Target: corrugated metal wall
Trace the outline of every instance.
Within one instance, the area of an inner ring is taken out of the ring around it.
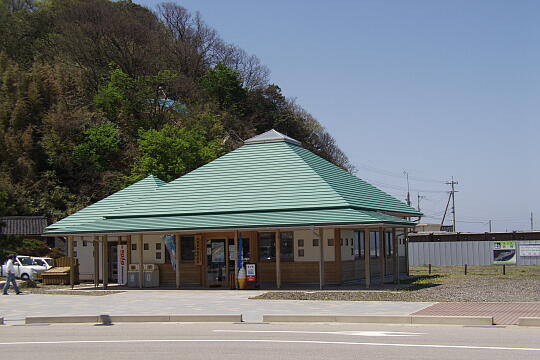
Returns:
[[[435,265],[492,265],[492,259],[493,241],[456,241],[452,242],[409,242],[409,262],[410,266],[418,266],[430,264]],[[519,255],[519,248],[520,244],[540,244],[540,240],[526,240],[522,241],[517,241],[517,265],[540,265],[540,256],[532,257],[523,257]]]

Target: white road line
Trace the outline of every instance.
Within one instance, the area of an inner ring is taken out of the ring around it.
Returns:
[[[274,340],[252,339],[135,339],[131,340],[85,340],[63,341],[42,341],[20,342],[6,342],[0,343],[0,346],[21,345],[51,345],[74,344],[93,344],[97,343],[106,344],[139,343],[228,343],[274,343],[307,344],[340,345],[372,346],[389,347],[436,348],[457,349],[472,350],[497,350],[520,351],[536,351],[540,352],[540,348],[499,347],[485,346],[446,345],[430,344],[408,344],[386,343],[351,342],[318,341],[296,340]]]
[[[424,335],[425,333],[400,332],[378,331],[335,331],[331,332],[317,331],[299,331],[277,330],[213,330],[214,332],[237,333],[285,333],[308,334],[321,334],[340,335],[355,336],[378,337],[386,337],[390,336],[394,337],[415,336]]]

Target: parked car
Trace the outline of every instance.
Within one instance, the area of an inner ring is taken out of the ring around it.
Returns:
[[[32,257],[26,256],[18,255],[14,261],[15,269],[15,277],[24,280],[36,280],[39,274],[47,269],[45,266],[37,265]],[[1,272],[1,276],[7,276],[7,271],[6,267],[7,261],[2,265]]]
[[[35,263],[35,265],[44,266],[45,266],[47,270],[53,267],[54,265],[54,261],[52,258],[46,257],[33,257],[33,259]]]

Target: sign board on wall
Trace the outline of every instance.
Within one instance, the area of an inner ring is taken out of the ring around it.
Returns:
[[[127,245],[118,245],[117,249],[118,279],[118,284],[121,285],[126,285],[128,280],[127,271],[128,266],[127,261]]]
[[[256,265],[254,264],[248,263],[250,264],[246,264],[246,278],[248,282],[256,282]]]
[[[516,264],[517,253],[516,250],[516,241],[497,241],[493,243],[493,264]]]
[[[531,257],[540,256],[540,244],[520,244],[519,248],[519,252],[520,256],[529,257]]]

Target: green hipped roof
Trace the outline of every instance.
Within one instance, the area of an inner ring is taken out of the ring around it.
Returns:
[[[370,224],[384,224],[410,225],[411,223],[403,219],[373,211],[347,208],[343,209],[313,210],[237,213],[169,216],[142,218],[135,217],[98,220],[94,222],[73,227],[68,227],[49,231],[50,234],[104,233],[148,231],[169,231],[196,230],[261,228],[268,227],[298,227],[335,225]]]
[[[48,234],[51,229],[61,228],[90,223],[96,220],[102,219],[105,215],[124,205],[130,204],[153,191],[154,190],[167,183],[156,177],[151,175],[99,201],[82,209],[71,215],[57,222],[50,225],[45,229]]]
[[[141,188],[137,195],[127,201],[119,201],[109,205],[106,200],[139,184],[135,184],[49,227],[59,229],[54,233],[100,232],[117,231],[191,229],[287,225],[340,224],[386,222],[412,224],[399,218],[379,213],[386,212],[403,216],[418,216],[422,214],[413,208],[300,146],[300,142],[272,130],[246,141],[245,145],[165,185],[156,185],[152,192]],[[91,212],[93,218],[87,217],[88,221],[67,223],[69,219],[103,202],[104,206]]]

